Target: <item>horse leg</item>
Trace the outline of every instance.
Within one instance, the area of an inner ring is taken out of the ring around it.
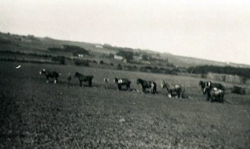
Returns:
[[[209,101],[210,101],[210,97],[211,98],[209,94],[210,93],[207,93],[207,97],[206,100]]]
[[[54,82],[55,85],[57,83],[57,79],[55,79]]]
[[[224,103],[224,95],[222,94],[221,93],[220,98],[221,103]]]
[[[92,81],[90,79],[89,83],[89,87],[93,86],[92,85]]]
[[[156,94],[156,88],[154,86],[153,90],[153,94]]]
[[[130,88],[130,84],[127,84],[126,86],[128,91]]]
[[[118,84],[118,90],[121,90],[121,86],[122,85]]]
[[[82,81],[79,81],[80,85],[81,88],[82,86]]]
[[[142,86],[142,92],[145,93],[145,89],[142,85],[141,88]]]
[[[212,95],[208,93],[207,96],[208,94],[208,100],[209,102],[213,102],[214,95]]]
[[[181,93],[179,89],[178,94],[178,98],[181,98]]]

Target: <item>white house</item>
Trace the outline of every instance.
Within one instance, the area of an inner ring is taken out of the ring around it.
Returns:
[[[79,55],[77,56],[82,58],[83,56],[83,54],[77,54]]]
[[[98,44],[94,46],[97,48],[103,48],[103,46],[102,45],[98,45]]]
[[[114,55],[114,59],[119,60],[123,60],[123,57],[122,56]]]
[[[138,62],[142,60],[142,56],[133,56],[133,59]]]

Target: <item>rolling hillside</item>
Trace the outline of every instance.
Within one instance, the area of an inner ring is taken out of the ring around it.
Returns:
[[[7,33],[1,33],[0,31],[0,50],[3,51],[19,51],[29,53],[47,54],[51,54],[51,51],[47,51],[49,47],[62,47],[63,45],[67,45],[78,46],[87,50],[95,54],[106,54],[113,53],[113,54],[117,53],[120,49],[124,49],[148,54],[162,59],[168,59],[168,61],[176,66],[181,67],[187,67],[201,65],[209,65],[222,66],[245,67],[250,67],[250,65],[231,63],[226,63],[213,61],[189,57],[179,56],[168,53],[165,53],[161,54],[157,52],[147,50],[116,47],[109,45],[108,46],[95,43],[78,42],[53,39],[49,37],[43,37],[45,38],[37,37],[30,35],[25,36],[23,35],[18,35]],[[57,54],[61,54],[66,57],[65,53],[59,53]]]

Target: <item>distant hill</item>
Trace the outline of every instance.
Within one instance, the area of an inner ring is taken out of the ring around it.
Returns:
[[[46,37],[42,38],[40,37],[36,37],[32,35],[18,35],[7,33],[1,33],[0,31],[0,50],[10,50],[15,51],[43,53],[49,52],[47,48],[54,47],[61,47],[64,45],[68,45],[77,46],[85,49],[93,53],[106,54],[112,53],[113,54],[117,53],[120,50],[128,50],[133,51],[139,53],[146,53],[154,57],[157,57],[163,59],[167,59],[168,61],[176,66],[181,67],[187,67],[201,65],[227,66],[238,67],[244,67],[250,68],[250,65],[241,64],[233,63],[226,63],[209,60],[207,60],[196,58],[180,56],[175,55],[168,53],[161,53],[153,51],[140,49],[136,49],[121,47],[117,47],[106,44],[91,43],[71,41],[52,39],[54,38]]]
[[[209,60],[197,58],[190,57],[180,56],[169,54],[160,54],[164,57],[169,59],[169,63],[170,62],[178,66],[186,67],[202,65],[206,65],[223,66],[228,66],[237,67],[246,68],[250,68],[250,65],[245,64],[229,63],[225,62],[221,62]]]

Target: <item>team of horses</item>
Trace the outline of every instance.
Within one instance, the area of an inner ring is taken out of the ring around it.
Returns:
[[[222,102],[224,102],[224,98],[225,88],[222,84],[209,81],[201,81],[200,80],[199,85],[201,88],[203,94],[206,95],[206,100],[211,102],[215,100]],[[180,84],[169,84],[168,82],[162,81],[161,83],[161,87],[162,89],[166,89],[170,98],[172,97],[181,98],[186,98],[185,91],[185,86]],[[149,92],[153,94],[157,94],[157,85],[155,81],[150,80],[146,80],[139,78],[136,80],[136,84],[141,87],[140,88],[143,93]],[[92,86],[92,82],[94,77],[93,75],[85,75],[78,72],[75,72],[74,78],[78,78],[80,87],[83,87],[83,82],[87,84],[90,88]],[[114,83],[118,84],[117,85],[118,90],[130,90],[131,81],[129,79],[125,78],[119,78],[115,77],[114,79]],[[43,69],[39,72],[41,76],[43,74],[46,78],[46,82],[48,83],[50,78],[53,79],[53,82],[56,83],[58,82],[58,79],[61,74],[55,71],[49,71],[47,70]],[[68,81],[68,86],[71,79],[71,76],[69,72],[69,75],[67,79]],[[107,84],[109,80],[106,76],[103,81]]]
[[[220,83],[216,83],[209,81],[200,81],[199,84],[201,87],[201,89],[204,95],[206,95],[207,98],[206,99],[211,102],[215,100],[222,102],[224,102],[225,87],[221,84]]]

